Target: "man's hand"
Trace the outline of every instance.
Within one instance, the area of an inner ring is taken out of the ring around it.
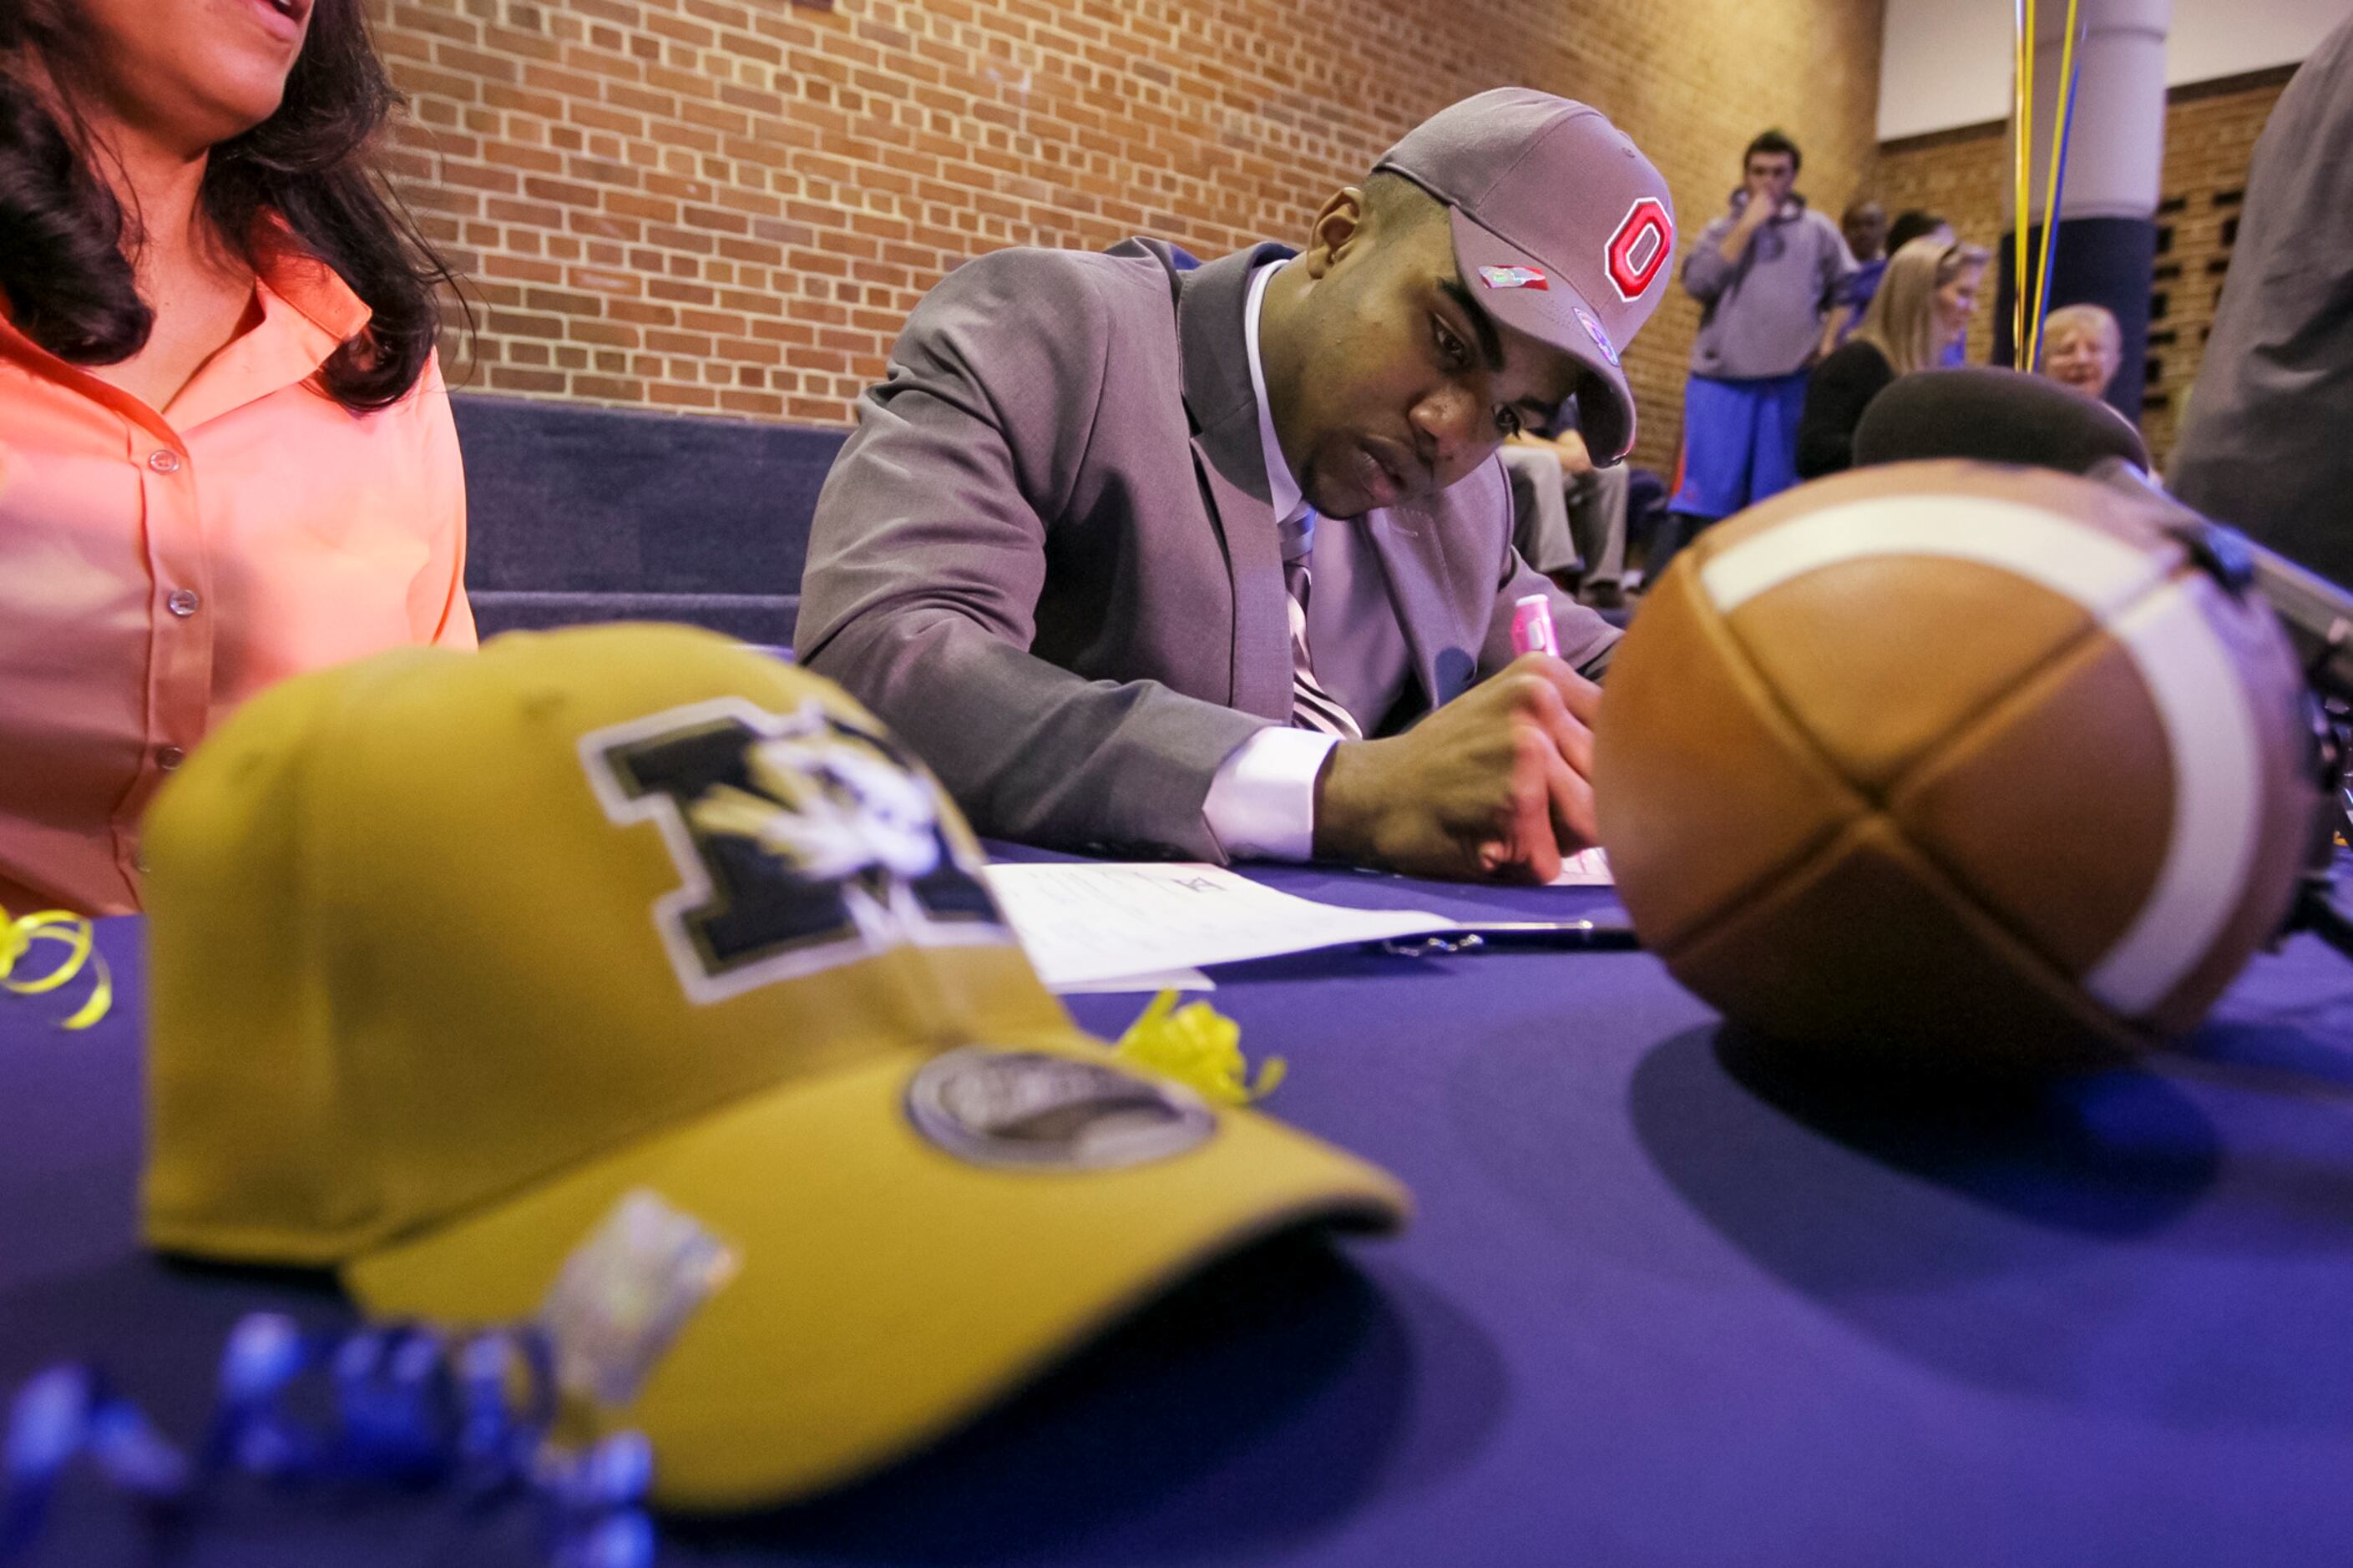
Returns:
[[[1772,219],[1778,210],[1779,200],[1775,179],[1767,177],[1751,177],[1744,183],[1747,198],[1736,218],[1736,225],[1752,232]]]
[[[1822,333],[1813,356],[1809,362],[1810,365],[1826,358],[1840,346],[1856,313],[1852,307],[1842,303],[1833,306],[1825,319]]]
[[[1745,253],[1757,232],[1772,217],[1778,204],[1769,179],[1760,182],[1752,178],[1744,184],[1746,199],[1740,206],[1734,224],[1719,243],[1718,249],[1726,260],[1736,263]]]
[[[1532,653],[1432,713],[1406,734],[1334,746],[1316,786],[1314,847],[1316,856],[1427,877],[1547,882],[1559,872],[1563,858],[1596,842],[1590,727],[1598,714],[1601,690],[1556,658]]]

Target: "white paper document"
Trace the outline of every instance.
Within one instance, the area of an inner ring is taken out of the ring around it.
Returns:
[[[983,875],[1045,984],[1057,990],[1086,983],[1166,973],[1172,969],[1240,961],[1453,929],[1459,922],[1427,911],[1371,911],[1323,904],[1263,887],[1225,868],[1203,863],[991,863]]]
[[[1565,860],[1560,873],[1546,885],[1556,887],[1577,887],[1613,886],[1614,881],[1605,851],[1598,847],[1582,851]]]
[[[1187,993],[1215,991],[1215,981],[1199,969],[1187,967],[1089,980],[1066,981],[1049,987],[1060,994],[1156,993],[1166,988]]]

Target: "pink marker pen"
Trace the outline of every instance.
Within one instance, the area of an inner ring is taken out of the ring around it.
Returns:
[[[1515,602],[1512,630],[1513,647],[1516,656],[1539,651],[1557,658],[1559,651],[1555,626],[1547,598],[1540,594],[1520,598]]]

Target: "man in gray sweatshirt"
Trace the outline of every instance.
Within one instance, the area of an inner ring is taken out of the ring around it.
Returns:
[[[1672,514],[1646,575],[1654,580],[1674,550],[1698,530],[1795,484],[1796,434],[1810,372],[1837,285],[1856,268],[1837,225],[1790,191],[1801,161],[1798,147],[1778,131],[1766,131],[1746,150],[1743,185],[1733,193],[1730,210],[1712,222],[1690,248],[1682,281],[1703,306],[1703,321],[1693,349],[1685,404],[1683,478],[1669,509]]]

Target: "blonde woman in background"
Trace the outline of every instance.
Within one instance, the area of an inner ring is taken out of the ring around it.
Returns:
[[[1844,469],[1851,465],[1853,433],[1872,398],[1899,376],[1938,366],[1968,330],[1990,254],[1978,246],[1926,238],[1910,241],[1892,259],[1852,338],[1817,365],[1810,376],[1798,437],[1797,471],[1808,479]]]

